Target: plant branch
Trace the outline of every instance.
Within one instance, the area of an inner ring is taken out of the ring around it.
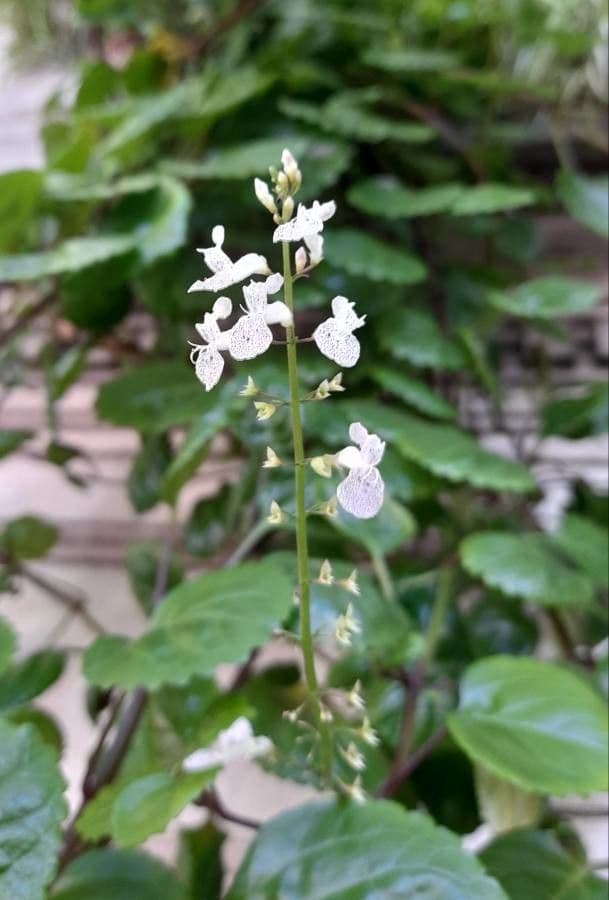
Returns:
[[[83,597],[77,597],[28,567],[20,566],[19,571],[21,575],[65,606],[75,615],[80,617],[96,635],[100,636],[106,634],[106,629],[88,610]]]
[[[6,344],[34,319],[46,311],[56,301],[56,295],[53,291],[44,295],[25,310],[10,326],[0,333],[0,347]]]
[[[442,742],[447,734],[447,728],[443,726],[435,732],[413,752],[403,764],[395,769],[377,791],[377,796],[382,797],[393,797],[401,785],[416,769]]]
[[[216,791],[212,788],[205,790],[197,800],[196,805],[207,808],[211,813],[219,816],[227,821],[247,828],[256,830],[261,827],[261,823],[244,816],[234,813],[226,808]]]

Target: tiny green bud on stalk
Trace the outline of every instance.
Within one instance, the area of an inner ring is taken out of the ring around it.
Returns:
[[[358,583],[358,575],[357,568],[351,572],[347,579],[337,580],[337,585],[344,589],[355,596],[360,596],[360,589]]]
[[[255,401],[254,403],[257,413],[257,419],[261,421],[267,420],[273,417],[277,410],[277,406],[272,403],[264,401]]]
[[[313,457],[310,461],[310,466],[316,474],[324,478],[330,478],[332,475],[332,457],[328,455]]]
[[[361,682],[357,680],[347,695],[347,703],[354,709],[360,711],[365,710],[365,702],[361,690]]]
[[[369,746],[376,747],[380,745],[380,739],[376,731],[372,728],[369,720],[367,716],[365,716],[361,727],[359,730],[359,735],[364,742]]]
[[[256,396],[260,393],[260,389],[256,385],[252,377],[248,376],[247,382],[243,389],[239,392],[240,396],[245,397],[252,397]]]

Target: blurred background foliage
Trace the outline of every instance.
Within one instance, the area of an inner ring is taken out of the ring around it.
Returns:
[[[217,0],[90,0],[2,4],[15,28],[17,58],[47,58],[58,49],[79,64],[75,92],[49,101],[43,131],[46,168],[0,175],[0,280],[15,288],[0,347],[0,372],[6,390],[24,378],[19,342],[39,315],[49,327],[38,361],[46,376],[50,434],[46,457],[73,481],[78,448],[64,444],[56,411],[66,390],[82,376],[93,347],[104,347],[120,371],[98,391],[97,413],[105,422],[138,431],[142,442],[126,487],[136,513],[175,501],[223,431],[227,455],[247,457],[240,481],[190,509],[178,547],[171,584],[203,559],[223,559],[266,513],[271,499],[290,501],[289,475],[259,473],[266,444],[287,457],[285,426],[278,415],[262,430],[237,392],[249,373],[269,392],[285,391],[282,359],[241,367],[224,386],[206,396],[189,368],[187,343],[212,300],[185,292],[202,270],[195,248],[209,246],[212,226],[225,223],[229,253],[264,252],[276,269],[267,215],[255,200],[252,184],[288,145],[302,164],[304,200],[335,198],[339,212],[327,228],[326,261],[297,291],[298,331],[309,334],[335,294],[346,294],[368,315],[362,364],[345,378],[348,394],[306,408],[310,455],[343,447],[346,423],[360,419],[389,442],[384,470],[391,498],[377,523],[311,521],[312,554],[371,565],[362,641],[330,673],[337,687],[363,678],[384,747],[366,775],[371,787],[385,775],[396,743],[405,687],[378,672],[416,659],[441,564],[456,565],[455,603],[434,664],[439,679],[424,692],[414,743],[425,742],[454,702],[454,683],[470,663],[493,654],[531,655],[548,622],[570,664],[586,667],[589,679],[606,688],[606,659],[590,649],[605,636],[607,499],[580,484],[557,534],[544,534],[536,523],[535,451],[514,440],[511,460],[487,451],[460,425],[459,390],[472,385],[488,399],[498,431],[505,427],[499,368],[501,329],[510,318],[555,341],[569,341],[565,319],[594,308],[601,291],[588,277],[589,260],[548,256],[538,224],[545,215],[566,214],[589,235],[607,237],[607,8],[595,0],[378,0],[374,4],[340,0]],[[541,353],[532,389],[543,434],[577,438],[607,432],[607,385],[599,382],[554,390]],[[440,822],[462,833],[478,824],[470,766],[455,744],[444,744],[441,797],[432,755],[399,797],[407,806],[423,801]],[[288,751],[294,736],[279,714],[298,694],[297,673],[279,669],[247,685],[247,703],[259,711],[257,726]],[[0,541],[5,586],[27,561],[48,552],[56,536],[34,519],[8,524]],[[135,593],[149,609],[158,548],[138,544],[126,559]],[[341,598],[322,591],[315,601],[315,626],[321,628],[341,611]],[[311,388],[330,373],[323,358],[304,351],[301,372]],[[291,535],[259,528],[252,546],[290,550]],[[33,435],[0,430],[0,455],[22,447]],[[308,778],[299,759],[283,762],[282,774]],[[329,494],[311,483],[311,502]]]

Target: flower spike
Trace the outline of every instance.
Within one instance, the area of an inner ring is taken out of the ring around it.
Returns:
[[[323,229],[325,221],[329,220],[336,212],[336,205],[333,200],[322,204],[315,200],[312,207],[308,208],[300,203],[298,207],[296,217],[276,228],[273,235],[273,243],[287,241],[291,242],[304,240],[320,233]]]
[[[345,447],[337,456],[337,463],[350,470],[347,478],[342,481],[337,490],[338,501],[345,510],[357,518],[366,519],[374,517],[380,510],[384,501],[384,483],[377,466],[383,458],[386,444],[376,435],[370,433],[359,423],[353,423],[350,428],[350,437],[356,446]]]
[[[361,350],[359,340],[351,333],[365,324],[366,316],[359,317],[355,312],[355,304],[344,297],[338,296],[332,300],[333,316],[320,324],[316,329],[313,336],[316,344],[321,353],[339,365],[349,368],[353,367],[359,360]]]
[[[213,246],[209,248],[198,248],[197,251],[203,255],[206,264],[213,274],[204,280],[197,280],[190,287],[188,292],[203,291],[211,291],[216,292],[238,283],[255,274],[268,274],[270,270],[265,258],[259,254],[250,253],[233,262],[222,248],[225,237],[225,230],[223,226],[219,225],[212,230],[212,238]]]
[[[222,332],[218,325],[218,320],[226,319],[232,313],[232,303],[228,297],[220,297],[216,302],[211,313],[205,313],[203,323],[196,323],[195,328],[206,344],[191,344],[190,360],[195,366],[196,376],[208,392],[218,383],[224,368],[224,360],[220,352],[229,350],[230,336],[230,331]]]

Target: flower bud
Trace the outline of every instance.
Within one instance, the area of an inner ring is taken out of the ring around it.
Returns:
[[[270,511],[267,517],[267,522],[272,525],[282,525],[286,520],[286,516],[280,505],[276,501],[272,501],[270,507]]]
[[[267,469],[281,467],[282,465],[282,461],[276,453],[271,447],[266,447],[266,459],[264,462],[262,467]]]
[[[342,371],[329,381],[328,387],[330,392],[343,392],[346,390],[342,383],[343,375]]]
[[[260,421],[268,420],[277,412],[277,406],[273,403],[262,401],[255,401],[254,403],[257,413],[257,419]]]
[[[380,743],[380,739],[376,731],[372,728],[369,720],[367,716],[365,716],[361,727],[359,730],[359,735],[364,742],[372,747],[377,747]]]
[[[329,517],[330,518],[336,518],[338,514],[338,509],[337,498],[333,497],[324,504],[323,504],[321,508],[320,513]]]
[[[333,457],[327,454],[326,455],[315,457],[310,460],[310,465],[314,472],[321,477],[328,478],[332,477],[332,463]]]
[[[366,767],[366,762],[364,757],[354,742],[350,742],[346,749],[339,746],[339,750],[346,763],[353,769],[358,772],[364,771]]]
[[[358,575],[357,568],[351,572],[348,578],[337,581],[337,585],[338,585],[350,593],[356,596],[360,596],[360,590],[357,579]]]
[[[327,399],[330,395],[330,388],[328,380],[324,379],[318,386],[313,395],[313,399],[318,400],[322,400]]]
[[[334,582],[334,577],[332,567],[329,561],[325,560],[322,564],[320,570],[317,580],[317,584],[318,583],[322,585],[331,586]]]
[[[361,682],[357,680],[347,695],[347,701],[350,706],[356,710],[361,711],[365,709],[365,702],[361,690]]]
[[[283,202],[282,210],[283,218],[284,222],[292,218],[295,204],[293,199],[291,196],[287,196]]]
[[[300,247],[296,252],[295,257],[295,269],[297,274],[299,274],[306,268],[307,264],[307,254],[304,247]]]
[[[289,149],[285,148],[282,153],[281,158],[282,167],[287,176],[291,180],[295,177],[299,170],[298,164],[296,160]]]
[[[287,176],[284,171],[280,171],[277,175],[276,183],[277,187],[277,193],[287,195],[289,188],[289,181]]]
[[[333,720],[333,716],[331,710],[323,704],[320,704],[320,721],[325,724],[330,724]]]
[[[358,775],[351,786],[341,782],[342,789],[346,795],[350,797],[350,799],[359,804],[365,803],[367,798],[361,784],[361,777]]]
[[[252,397],[256,396],[260,393],[260,389],[256,385],[252,377],[248,376],[247,382],[243,389],[239,393],[240,396],[247,397]]]
[[[350,646],[352,642],[352,635],[361,633],[361,628],[360,623],[354,614],[352,605],[349,604],[344,614],[338,616],[335,623],[334,636],[337,642],[344,646]]]
[[[254,181],[255,194],[260,203],[272,214],[276,214],[277,208],[273,196],[266,182],[256,177]]]

